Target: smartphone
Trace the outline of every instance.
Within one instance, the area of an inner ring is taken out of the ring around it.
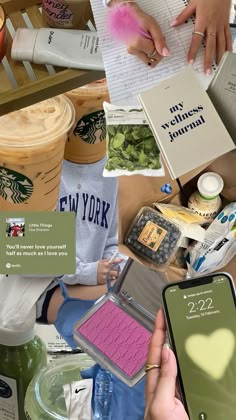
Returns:
[[[236,23],[232,23],[231,25],[230,23],[230,27],[232,38],[232,46],[233,52],[236,52]]]
[[[170,284],[164,287],[162,294],[165,315],[170,342],[175,353],[178,366],[178,379],[181,396],[190,420],[236,420],[236,303],[234,286],[231,276],[226,273],[218,273]]]

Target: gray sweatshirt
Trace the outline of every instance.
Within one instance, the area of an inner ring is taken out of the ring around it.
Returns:
[[[106,159],[106,158],[92,164],[78,164],[67,161],[64,161],[62,175],[58,211],[74,211],[76,214],[76,275],[64,275],[62,278],[65,283],[70,284],[76,284],[97,285],[97,271],[98,261],[105,258],[110,258],[117,249],[118,241],[118,223],[117,200],[118,185],[117,178],[111,177],[107,178],[102,175]]]

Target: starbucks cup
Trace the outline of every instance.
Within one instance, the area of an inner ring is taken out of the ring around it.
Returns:
[[[73,133],[68,138],[66,142],[65,153],[65,159],[73,162],[82,164],[95,162],[103,158],[106,152],[106,132],[105,115],[103,109],[103,101],[109,101],[109,95],[107,87],[106,79],[102,79],[66,93],[66,95],[74,105],[76,113],[76,124]]]
[[[41,102],[6,115],[0,118],[0,210],[7,211],[52,211],[56,209],[59,193],[60,182],[62,165],[66,140],[75,120],[75,111],[73,106],[69,100],[63,95]]]
[[[6,50],[6,15],[3,7],[0,3],[0,63],[3,58],[5,54]]]

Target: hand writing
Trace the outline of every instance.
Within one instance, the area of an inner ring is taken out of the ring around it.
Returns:
[[[151,67],[155,67],[159,63],[163,57],[169,56],[169,51],[164,37],[162,34],[160,27],[154,18],[143,11],[136,3],[132,2],[128,2],[126,3],[122,3],[122,7],[132,8],[132,16],[137,20],[140,31],[140,33],[134,34],[133,38],[126,41],[126,45],[128,53],[136,56],[147,65]],[[111,4],[113,6],[119,5],[119,1],[113,0]],[[146,32],[147,36],[144,36]]]

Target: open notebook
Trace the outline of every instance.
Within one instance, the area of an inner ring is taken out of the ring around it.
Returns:
[[[186,59],[194,25],[194,18],[189,19],[189,21],[177,29],[170,27],[170,23],[183,9],[187,4],[187,0],[138,0],[137,2],[144,11],[156,18],[166,39],[169,48],[171,52],[171,56],[163,59],[161,63],[154,69],[147,66],[141,62],[138,58],[127,53],[125,45],[115,41],[111,37],[106,28],[106,18],[107,10],[103,5],[102,0],[91,0],[91,3],[99,36],[100,42],[109,89],[111,102],[115,104],[126,105],[139,103],[136,95],[152,87],[161,81],[177,73],[186,67],[187,63]],[[204,76],[203,69],[204,45],[202,45],[195,62],[194,68],[206,88],[211,80],[211,76]]]

